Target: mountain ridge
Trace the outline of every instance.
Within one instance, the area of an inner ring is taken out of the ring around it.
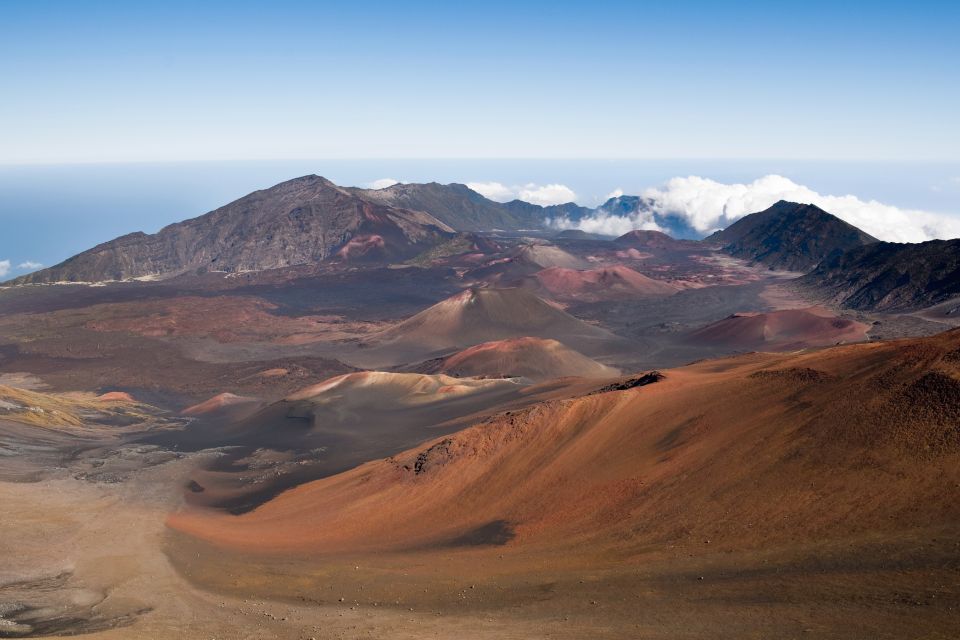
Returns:
[[[816,206],[781,200],[765,210],[747,215],[726,228],[707,237],[703,241],[722,244],[725,252],[736,257],[762,264],[773,270],[796,271],[809,271],[824,259],[850,249],[876,242],[876,238]]]
[[[572,203],[544,207],[516,199],[505,203],[494,201],[473,190],[467,185],[459,183],[442,184],[437,182],[423,183],[399,183],[380,189],[349,188],[350,191],[368,199],[389,205],[426,212],[459,231],[528,230],[541,228],[547,219],[560,216],[580,217],[593,211]]]
[[[825,260],[799,281],[802,286],[827,294],[832,302],[848,308],[863,310],[905,310],[935,305],[960,295],[960,239],[948,240],[934,240],[921,243],[901,243],[879,242],[854,249]]]
[[[338,250],[346,248],[343,259],[375,255],[394,257],[412,257],[427,247],[453,236],[453,229],[424,212],[389,207],[364,200],[320,176],[308,175],[283,182],[266,189],[256,191],[203,215],[168,225],[154,234],[135,232],[98,245],[59,264],[15,279],[12,284],[67,282],[92,282],[150,277],[167,277],[191,271],[253,271],[320,262],[335,257]],[[357,247],[346,247],[353,240]]]

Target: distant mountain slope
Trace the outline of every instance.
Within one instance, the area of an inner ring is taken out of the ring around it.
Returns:
[[[816,206],[780,201],[764,211],[748,215],[730,226],[707,237],[704,241],[724,244],[724,251],[734,256],[763,264],[774,270],[809,271],[824,259],[854,248],[877,242],[873,237]]]
[[[53,267],[18,278],[15,283],[39,283],[63,281],[105,281],[158,275],[165,276],[200,269],[227,271],[261,270],[322,261],[331,258],[342,248],[341,259],[378,257],[393,258],[410,257],[451,236],[454,230],[425,212],[400,209],[368,201],[319,176],[311,175],[284,182],[268,189],[257,191],[205,215],[168,226],[155,234],[133,233],[95,247]]]
[[[960,295],[960,239],[950,240],[936,240],[914,244],[879,242],[854,249],[826,260],[801,280],[801,284],[828,294],[834,303],[853,309],[884,311],[926,307]]]
[[[366,199],[391,206],[426,212],[453,228],[462,231],[474,231],[536,229],[542,227],[546,218],[562,215],[577,217],[591,211],[572,203],[545,207],[517,200],[505,203],[493,201],[464,185],[455,183],[446,185],[432,182],[423,184],[398,184],[382,189],[351,189],[352,192]]]

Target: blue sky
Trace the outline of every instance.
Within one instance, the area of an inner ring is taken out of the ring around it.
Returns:
[[[852,219],[876,226],[891,238],[960,236],[960,232],[960,2],[806,2],[410,2],[194,1],[0,0],[0,278],[54,263],[131,230],[154,231],[295,175],[318,172],[344,184],[368,184],[381,179],[478,183],[505,194],[559,187],[592,206],[617,189],[638,194],[691,174],[717,182],[678,182],[663,196],[692,202],[729,197],[753,207],[772,196],[768,173],[795,181],[785,193],[855,197]]]
[[[128,2],[5,0],[0,3],[0,164],[36,163],[322,158],[585,158],[768,158],[952,160],[960,159],[960,38],[960,3],[814,2],[483,2]]]

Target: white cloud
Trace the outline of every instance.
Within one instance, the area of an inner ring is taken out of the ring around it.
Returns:
[[[624,192],[622,188],[617,188],[605,196],[604,201],[605,202],[609,200],[614,198],[618,198],[624,195]]]
[[[526,185],[519,191],[518,198],[524,201],[543,206],[562,204],[572,202],[576,199],[576,195],[574,191],[565,185],[559,184],[550,184],[541,186],[531,183]]]
[[[521,186],[508,186],[498,182],[470,182],[465,185],[489,199],[500,202],[506,202],[517,199],[542,206],[547,206],[572,202],[576,200],[576,193],[566,185],[558,184],[539,185],[531,182]]]
[[[502,202],[506,202],[517,198],[517,194],[515,190],[498,182],[470,182],[465,186],[491,200]]]
[[[597,233],[619,234],[637,228],[649,229],[657,227],[653,214],[677,216],[704,235],[727,226],[747,214],[764,210],[779,200],[813,204],[882,240],[901,242],[918,242],[938,238],[960,238],[960,218],[913,209],[903,209],[872,200],[864,201],[852,195],[837,196],[820,194],[783,176],[768,175],[746,184],[726,184],[695,176],[672,178],[664,187],[647,189],[642,195],[650,202],[650,208],[624,216],[611,216],[602,212],[574,223],[568,220],[554,220],[554,226],[573,227]]]
[[[9,273],[11,266],[10,260],[0,260],[0,277],[5,277]]]
[[[573,222],[567,218],[555,218],[550,221],[551,225],[563,229],[576,228],[591,233],[614,236],[619,236],[636,229],[660,231],[664,231],[655,221],[651,212],[647,211],[641,211],[622,216],[609,213],[599,209],[592,215]]]
[[[399,183],[399,181],[395,179],[391,178],[382,178],[368,183],[369,188],[377,190],[387,188],[394,185]]]
[[[37,262],[28,260],[23,262],[18,265],[18,269],[31,270],[35,270],[40,268],[43,266],[42,263]]]

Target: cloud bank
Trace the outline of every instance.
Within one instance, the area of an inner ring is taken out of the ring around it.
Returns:
[[[508,186],[498,182],[469,182],[467,186],[487,198],[499,202],[506,202],[517,199],[542,206],[548,206],[576,201],[576,193],[566,185],[558,184],[539,185],[534,183],[530,183],[520,186]]]
[[[368,183],[368,188],[377,190],[387,188],[394,185],[399,183],[399,181],[395,179],[391,178],[382,178]]]
[[[562,228],[578,228],[589,232],[619,235],[633,229],[663,230],[660,222],[665,218],[679,219],[704,236],[718,229],[724,228],[747,214],[761,211],[781,200],[815,205],[882,240],[898,242],[917,242],[960,237],[960,218],[919,210],[900,208],[873,200],[865,201],[851,195],[824,195],[780,175],[768,175],[747,184],[726,184],[696,176],[672,178],[663,187],[646,189],[642,194],[646,205],[628,215],[618,215],[599,210],[592,216],[576,221],[555,218],[553,225]]]
[[[535,204],[543,206],[547,206],[567,203],[575,201],[576,195],[574,191],[565,185],[559,184],[552,184],[541,186],[533,184],[529,184],[519,191],[518,199]]]
[[[0,260],[0,278],[4,277],[10,272],[11,264],[10,260]]]
[[[502,202],[506,202],[516,198],[516,191],[499,182],[468,182],[465,186],[491,200]]]
[[[37,262],[28,260],[18,264],[18,269],[27,270],[35,270],[41,268],[44,264]]]

